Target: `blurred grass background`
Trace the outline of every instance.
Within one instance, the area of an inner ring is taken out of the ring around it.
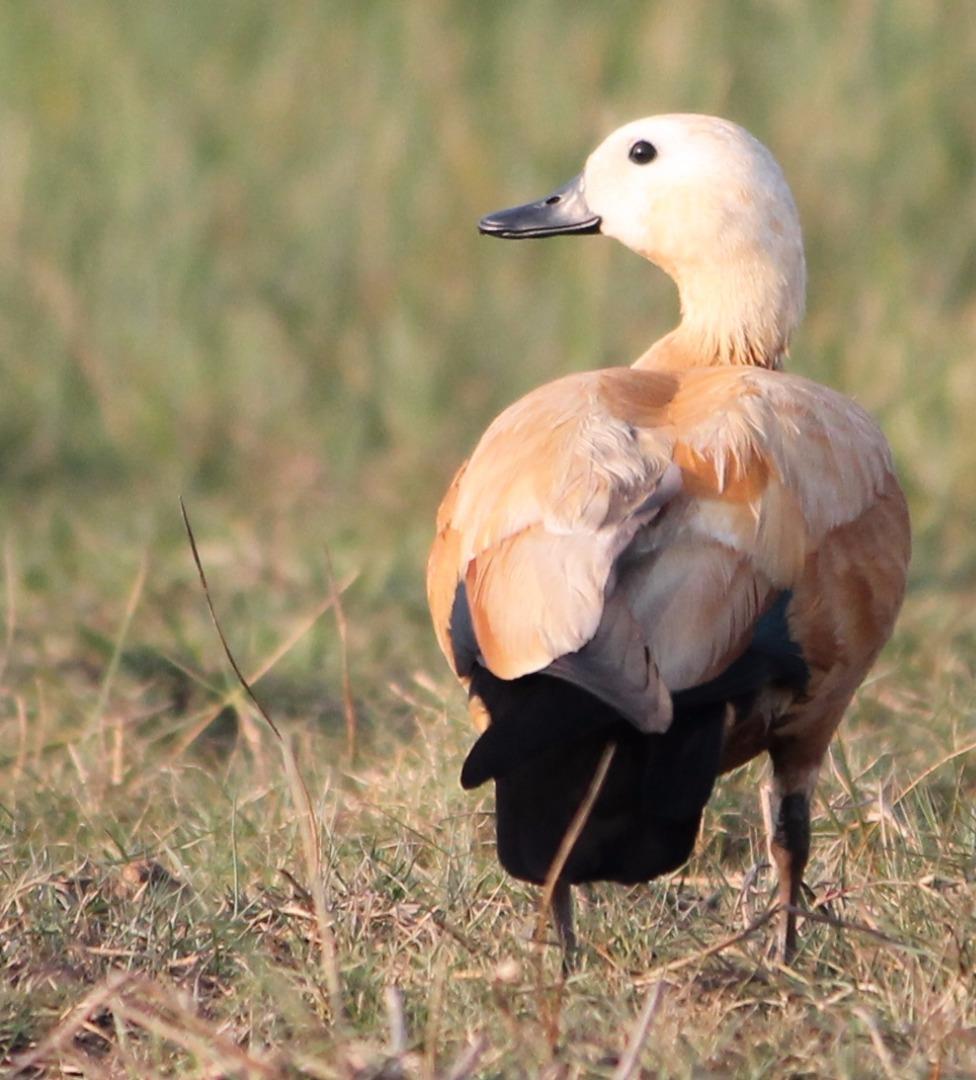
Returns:
[[[359,575],[345,596],[350,668],[374,789],[391,782],[384,764],[417,753],[418,708],[402,689],[420,674],[447,695],[453,753],[438,762],[447,792],[465,745],[463,722],[429,631],[421,581],[435,506],[451,474],[493,415],[526,390],[565,371],[629,362],[677,318],[671,283],[627,251],[597,239],[509,247],[476,237],[481,213],[542,195],[578,171],[588,151],[618,122],[661,111],[708,111],[740,121],[773,149],[793,187],[805,226],[810,280],[808,311],[789,366],[855,396],[881,421],[911,499],[917,544],[906,616],[887,660],[895,685],[869,699],[856,721],[922,770],[972,732],[976,578],[976,16],[969,0],[899,0],[636,3],[315,2],[178,4],[53,1],[0,6],[0,477],[7,637],[3,680],[12,866],[37,858],[48,868],[95,854],[111,819],[139,849],[148,843],[139,807],[161,798],[154,757],[209,716],[200,699],[223,701],[229,686],[184,541],[176,498],[187,498],[218,602],[245,667],[256,666],[329,589],[326,544],[340,581]],[[276,710],[325,731],[324,769],[336,758],[342,711],[336,630],[322,620],[261,681]],[[128,740],[101,787],[109,719]],[[242,792],[253,779],[245,768],[229,788]]]

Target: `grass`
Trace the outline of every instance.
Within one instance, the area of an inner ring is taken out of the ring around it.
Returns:
[[[0,656],[0,1061],[51,1075],[612,1076],[651,1001],[635,1067],[650,1075],[961,1076],[976,1072],[974,813],[976,521],[976,256],[969,224],[976,212],[976,25],[965,2],[607,4],[340,3],[148,5],[49,3],[0,8],[0,506],[3,523]],[[421,574],[435,506],[451,472],[492,416],[522,392],[564,371],[630,360],[675,318],[671,288],[631,254],[594,240],[513,247],[478,242],[471,226],[482,212],[544,193],[577,171],[586,152],[614,123],[653,111],[697,109],[729,115],[756,131],[784,163],[805,221],[812,290],[790,366],[858,397],[888,432],[912,506],[916,540],[911,589],[897,631],[836,740],[817,795],[810,903],[833,922],[806,922],[795,970],[767,961],[768,925],[729,943],[771,904],[758,804],[759,762],[724,780],[710,805],[695,857],[680,874],[638,889],[594,888],[582,908],[582,970],[561,987],[554,948],[533,949],[536,891],[504,878],[493,856],[490,796],[462,794],[456,776],[472,735],[427,623]],[[285,737],[280,745],[245,700],[219,649],[181,526],[178,496],[186,498],[217,608],[236,655]],[[347,678],[359,733],[356,760],[346,756]]]

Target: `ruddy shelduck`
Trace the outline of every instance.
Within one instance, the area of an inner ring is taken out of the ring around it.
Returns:
[[[480,735],[463,766],[465,788],[495,780],[499,861],[515,877],[544,884],[552,868],[553,913],[567,958],[574,952],[570,885],[593,880],[639,883],[680,867],[690,855],[715,778],[766,751],[773,765],[764,801],[770,853],[779,875],[779,954],[788,963],[796,948],[796,911],[810,844],[810,799],[827,744],[892,628],[903,597],[910,547],[909,518],[887,443],[872,419],[850,398],[780,369],[804,306],[805,265],[798,213],[783,174],[768,150],[738,125],[705,115],[663,115],[633,122],[614,132],[590,156],[581,175],[546,198],[484,217],[481,233],[510,239],[603,233],[666,270],[680,290],[681,322],[631,365],[568,375],[531,392],[496,418],[455,477],[440,508],[428,570],[428,595],[439,644],[467,691]],[[572,824],[580,831],[567,855],[559,847]]]

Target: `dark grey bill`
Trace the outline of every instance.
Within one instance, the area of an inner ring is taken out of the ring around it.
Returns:
[[[489,214],[479,222],[479,231],[484,234],[509,239],[541,238],[558,235],[596,233],[600,231],[601,219],[587,205],[583,191],[583,176],[581,174],[542,200]]]

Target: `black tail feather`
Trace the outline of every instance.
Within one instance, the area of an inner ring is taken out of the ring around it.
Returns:
[[[465,762],[463,781],[468,784],[490,778],[496,779],[498,854],[503,865],[514,876],[539,883],[544,881],[559,845],[586,794],[606,743],[615,742],[616,752],[599,795],[562,873],[566,881],[609,880],[630,883],[647,880],[680,866],[689,855],[719,767],[725,706],[718,702],[677,716],[668,733],[644,735],[610,708],[576,686],[540,675],[505,683],[479,668],[473,674],[472,691],[480,696],[494,719]]]
[[[621,718],[611,707],[564,681],[540,675],[531,675],[509,681],[499,679],[477,665],[472,672],[471,694],[482,699],[492,723],[481,735],[469,753],[462,768],[461,783],[465,790],[476,788],[490,779],[498,779],[520,765],[534,758],[548,747],[575,743],[578,739],[619,725]],[[585,701],[586,708],[580,708],[581,700]]]
[[[506,682],[474,663],[470,692],[482,700],[492,720],[463,763],[461,782],[467,789],[495,779],[499,859],[513,876],[536,882],[544,881],[560,843],[585,796],[607,743],[616,743],[616,751],[600,793],[561,875],[568,882],[607,880],[629,883],[648,880],[678,867],[689,857],[720,766],[726,712],[731,707],[744,710],[763,688],[775,683],[803,690],[808,674],[802,654],[789,636],[786,612],[790,594],[784,591],[757,624],[750,647],[716,679],[673,695],[674,720],[664,734],[640,733],[616,711],[579,687],[541,673]]]

